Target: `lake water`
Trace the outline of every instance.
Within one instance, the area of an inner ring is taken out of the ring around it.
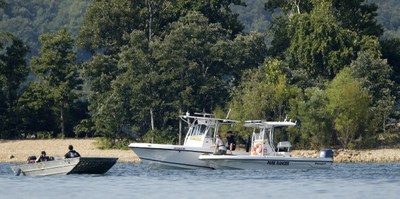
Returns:
[[[264,171],[225,170],[150,170],[144,164],[125,163],[118,163],[104,175],[76,175],[36,177],[14,176],[8,163],[0,163],[0,199],[17,198],[69,198],[103,198],[136,198],[140,199],[147,198],[160,198],[164,199],[173,198],[207,199],[248,198],[252,199],[259,198],[294,198],[298,199],[305,198],[358,198],[362,199],[369,198],[400,198],[400,163],[338,163],[330,170],[286,170]]]

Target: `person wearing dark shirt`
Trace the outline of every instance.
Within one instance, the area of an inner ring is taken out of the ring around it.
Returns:
[[[41,154],[36,161],[36,162],[40,162],[49,161],[50,160],[49,156],[46,156],[46,152],[44,151],[42,151]]]
[[[228,146],[230,151],[234,151],[236,147],[236,144],[235,137],[232,133],[232,131],[228,131],[228,134],[226,138],[228,143]]]
[[[69,145],[68,149],[70,150],[65,154],[65,158],[71,158],[80,157],[80,154],[74,150],[72,145]]]

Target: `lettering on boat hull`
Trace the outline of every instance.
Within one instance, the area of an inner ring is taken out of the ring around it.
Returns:
[[[289,165],[289,161],[267,161],[267,164],[270,165]]]

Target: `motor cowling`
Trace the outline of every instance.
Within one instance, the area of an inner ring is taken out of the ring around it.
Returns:
[[[320,158],[331,158],[335,157],[333,155],[333,150],[331,149],[322,149],[320,152]]]

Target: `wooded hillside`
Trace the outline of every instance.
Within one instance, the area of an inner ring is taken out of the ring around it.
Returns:
[[[0,36],[0,139],[71,137],[104,137],[107,147],[120,147],[131,141],[152,141],[160,143],[178,143],[178,115],[187,112],[210,112],[224,118],[230,109],[230,118],[242,121],[250,119],[281,120],[287,117],[298,121],[299,126],[284,130],[277,138],[291,141],[297,148],[314,149],[323,147],[364,148],[396,145],[400,139],[399,131],[395,124],[399,121],[400,46],[398,6],[394,0],[355,0],[351,1],[341,0],[228,0],[142,0],[44,1],[0,0],[1,31]],[[245,137],[250,132],[239,125],[232,129],[235,135]]]

